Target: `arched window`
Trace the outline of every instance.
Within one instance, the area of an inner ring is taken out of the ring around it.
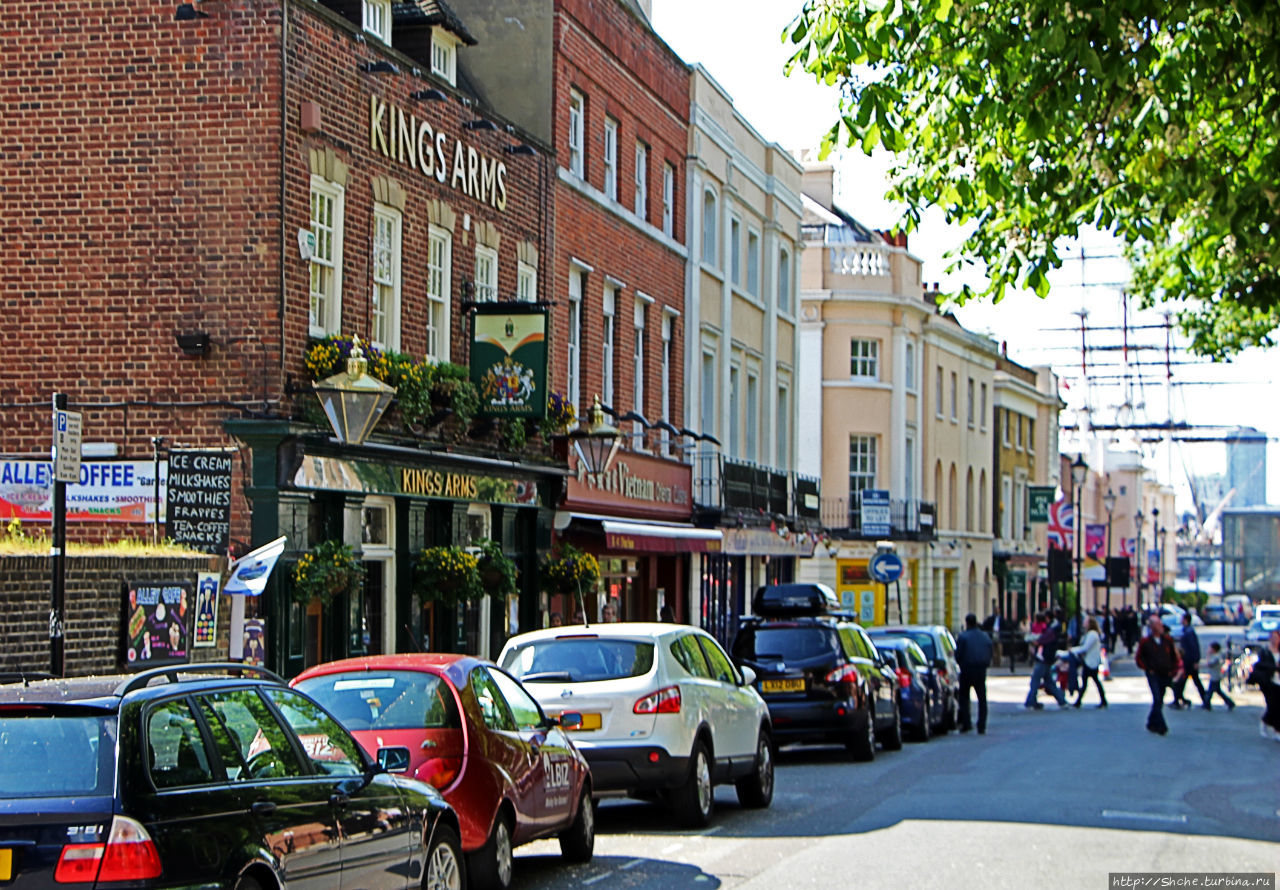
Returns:
[[[936,502],[936,522],[939,523],[944,515],[944,500],[942,466],[940,459],[935,465],[933,495]]]
[[[974,531],[974,475],[971,466],[967,471],[965,495],[965,530],[970,532]]]
[[[984,468],[980,473],[978,495],[978,531],[984,534],[987,530],[987,480]]]
[[[953,462],[950,467],[948,493],[948,528],[953,529],[957,529],[957,515],[956,511],[957,493],[957,473],[956,466]]]
[[[709,188],[704,191],[702,211],[702,249],[701,258],[703,262],[713,266],[717,266],[717,238],[718,204],[715,192]]]

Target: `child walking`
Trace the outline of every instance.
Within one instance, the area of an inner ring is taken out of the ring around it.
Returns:
[[[1209,683],[1203,706],[1206,710],[1210,710],[1213,697],[1215,693],[1223,699],[1229,711],[1234,709],[1236,703],[1221,689],[1221,682],[1223,658],[1221,652],[1221,644],[1212,641],[1209,645],[1209,654],[1207,662],[1207,666],[1209,673]]]

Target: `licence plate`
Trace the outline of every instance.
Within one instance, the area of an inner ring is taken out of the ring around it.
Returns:
[[[768,693],[775,692],[802,692],[805,688],[805,682],[803,678],[797,678],[793,679],[765,680],[761,683],[762,692]]]
[[[12,880],[13,875],[13,858],[11,849],[4,848],[0,850],[0,882]]]
[[[602,718],[600,713],[582,713],[582,722],[577,726],[570,729],[577,731],[587,731],[600,729],[602,725]]]

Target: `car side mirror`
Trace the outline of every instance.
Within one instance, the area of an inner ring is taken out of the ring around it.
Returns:
[[[383,770],[390,773],[407,773],[410,765],[410,755],[407,747],[396,746],[379,748],[377,752],[377,764]]]
[[[742,681],[741,685],[749,687],[754,685],[757,679],[757,673],[750,667],[743,664],[740,668],[742,676]]]
[[[553,724],[565,729],[571,729],[581,726],[583,722],[583,716],[580,712],[572,711],[562,713],[557,719],[557,717],[549,718]]]

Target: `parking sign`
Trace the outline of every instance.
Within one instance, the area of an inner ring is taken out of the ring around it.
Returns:
[[[81,459],[82,413],[65,410],[54,410],[54,436],[53,451],[54,477],[56,481],[71,483],[79,481]]]

